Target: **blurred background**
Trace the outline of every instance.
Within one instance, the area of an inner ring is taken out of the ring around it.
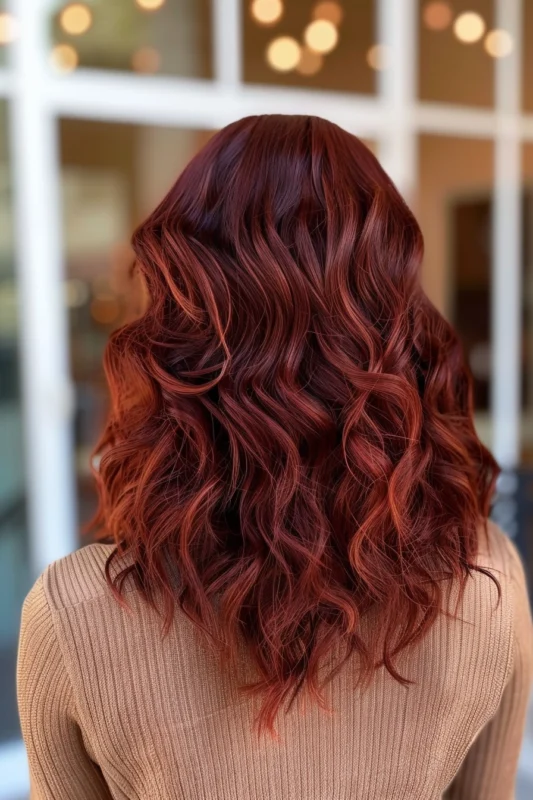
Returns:
[[[0,0],[0,698],[0,800],[27,798],[28,776],[16,712],[15,665],[21,601],[45,565],[80,545],[79,528],[94,510],[95,498],[89,471],[89,454],[106,413],[107,395],[100,361],[108,333],[139,311],[139,288],[130,277],[130,232],[170,187],[184,165],[219,127],[250,113],[310,113],[329,118],[361,137],[380,159],[418,216],[427,243],[422,280],[431,299],[459,330],[475,377],[477,429],[504,469],[493,514],[521,550],[531,581],[533,577],[533,0],[111,0],[64,3],[50,0]],[[533,721],[531,714],[518,780],[519,799],[533,796]]]

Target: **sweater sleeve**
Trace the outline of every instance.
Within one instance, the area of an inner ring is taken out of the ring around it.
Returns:
[[[41,576],[30,591],[23,605],[17,664],[17,696],[22,734],[26,747],[30,772],[31,800],[111,800],[112,796],[98,766],[89,757],[84,747],[81,730],[78,722],[72,687],[66,670]]]
[[[515,546],[508,540],[510,585],[513,601],[513,626],[512,659],[506,684],[496,713],[479,734],[470,749],[458,773],[445,794],[446,800],[513,800],[515,796],[515,780],[523,737],[533,675],[533,626],[525,576],[523,566]]]

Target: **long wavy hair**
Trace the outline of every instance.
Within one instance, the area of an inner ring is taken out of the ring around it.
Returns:
[[[318,117],[276,115],[247,117],[219,131],[191,161],[158,207],[135,231],[132,242],[149,297],[143,315],[112,333],[103,359],[111,396],[109,419],[93,453],[100,506],[88,527],[117,544],[106,564],[106,578],[120,603],[130,574],[143,598],[161,613],[163,636],[181,607],[226,661],[244,640],[257,671],[257,680],[239,688],[262,698],[257,724],[275,734],[275,715],[304,688],[324,707],[323,687],[352,653],[357,655],[362,681],[382,665],[401,682],[396,656],[421,638],[440,615],[445,583],[464,587],[475,561],[499,466],[475,434],[471,377],[456,333],[423,293],[419,277],[424,242],[416,220],[375,157],[358,138]],[[361,623],[373,609],[383,636],[364,638]],[[318,667],[340,645],[340,659],[322,683]]]

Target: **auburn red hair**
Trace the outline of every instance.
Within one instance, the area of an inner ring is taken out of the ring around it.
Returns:
[[[189,164],[162,202],[133,235],[133,248],[150,297],[144,315],[112,333],[103,360],[112,398],[108,422],[95,450],[99,508],[92,522],[117,545],[106,566],[106,578],[121,601],[125,578],[131,574],[142,596],[162,613],[166,632],[180,606],[227,659],[243,639],[257,669],[258,681],[244,689],[263,696],[258,726],[273,731],[277,711],[304,687],[322,704],[319,664],[339,644],[342,656],[331,675],[355,652],[362,680],[381,664],[400,681],[395,656],[421,638],[440,614],[445,583],[453,578],[462,590],[475,565],[481,521],[486,518],[499,466],[477,437],[473,424],[472,381],[455,331],[424,295],[418,277],[424,242],[417,222],[377,160],[359,139],[326,120],[316,117],[275,115],[245,118],[218,132]],[[361,620],[374,609],[383,635],[369,639],[361,634]],[[111,575],[111,566],[121,555],[128,559]]]

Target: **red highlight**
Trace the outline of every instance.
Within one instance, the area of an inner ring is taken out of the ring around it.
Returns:
[[[155,211],[135,232],[132,242],[150,298],[143,316],[112,333],[103,359],[112,397],[108,422],[96,447],[99,508],[90,524],[118,544],[107,564],[107,580],[122,601],[124,581],[131,575],[143,597],[161,613],[167,632],[178,606],[195,622],[227,662],[243,640],[257,670],[257,681],[242,689],[262,698],[258,728],[273,731],[276,714],[303,689],[324,706],[320,668],[326,656],[340,652],[331,676],[352,653],[359,659],[361,680],[368,679],[379,664],[402,682],[394,663],[399,652],[419,641],[439,616],[446,583],[455,578],[462,590],[474,566],[481,520],[486,519],[499,467],[475,434],[472,416],[472,380],[455,332],[424,294],[418,278],[424,243],[416,220],[373,155],[357,138],[323,119],[303,116],[257,116],[238,121],[217,133],[190,163]],[[362,623],[369,613],[377,614],[379,636],[364,637]],[[111,566],[122,553],[131,562],[111,576]]]

